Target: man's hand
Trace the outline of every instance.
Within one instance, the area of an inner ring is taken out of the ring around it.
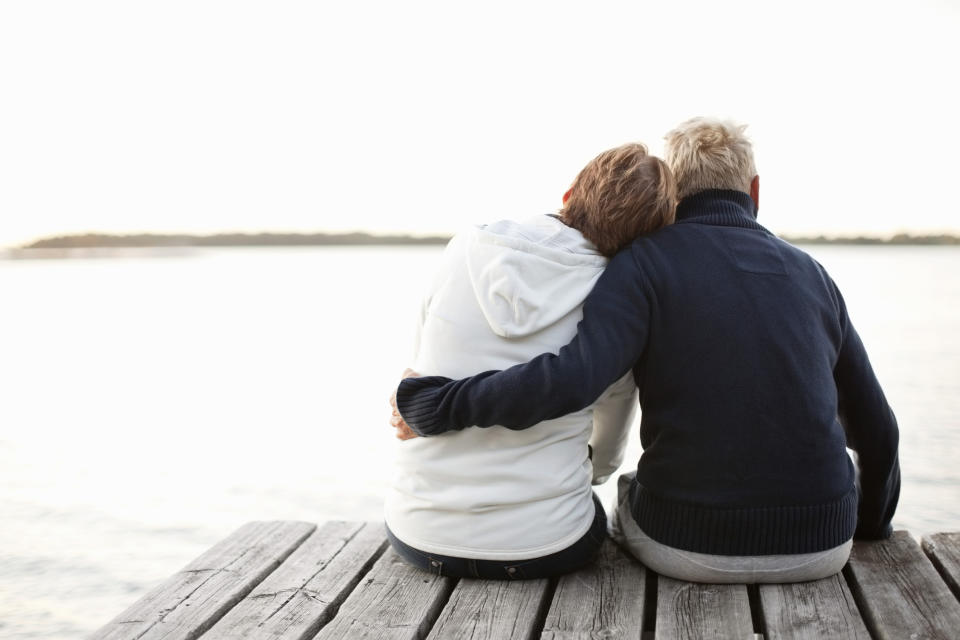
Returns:
[[[408,440],[419,436],[410,429],[398,411],[396,401],[396,390],[394,390],[389,399],[392,410],[390,421],[391,426],[396,429],[395,437],[401,440]],[[410,377],[419,377],[420,374],[408,368],[403,371],[402,379]]]

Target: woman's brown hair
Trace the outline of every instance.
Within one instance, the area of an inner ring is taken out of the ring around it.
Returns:
[[[602,152],[583,168],[574,181],[564,206],[560,213],[565,223],[578,230],[606,256],[612,256],[639,236],[673,223],[676,203],[676,186],[670,170],[662,160],[649,154],[644,144],[632,143]]]

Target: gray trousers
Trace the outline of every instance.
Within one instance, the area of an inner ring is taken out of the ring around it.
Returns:
[[[642,531],[633,518],[629,502],[629,488],[636,472],[620,475],[618,482],[618,496],[611,520],[611,536],[619,545],[627,550],[646,566],[661,575],[686,581],[706,583],[785,583],[817,580],[837,574],[847,562],[852,546],[852,540],[834,548],[819,552],[803,554],[748,556],[727,556],[696,553],[670,547],[653,540]]]

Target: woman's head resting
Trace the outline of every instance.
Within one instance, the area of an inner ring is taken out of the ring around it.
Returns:
[[[559,212],[565,223],[578,230],[595,245],[603,255],[612,256],[640,235],[652,232],[673,222],[676,203],[676,186],[670,170],[662,160],[649,154],[643,144],[631,143],[602,152],[583,168],[564,197],[564,208]]]

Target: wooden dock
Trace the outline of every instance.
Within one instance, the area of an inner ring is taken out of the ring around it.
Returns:
[[[820,581],[788,585],[707,585],[688,583],[657,576],[608,541],[595,565],[558,579],[506,582],[439,577],[407,566],[389,549],[381,523],[331,522],[321,525],[286,521],[248,523],[183,568],[90,637],[96,639],[321,639],[545,639],[802,638],[960,639],[960,532],[934,534],[919,544],[903,530],[884,542],[857,543],[842,574]]]

